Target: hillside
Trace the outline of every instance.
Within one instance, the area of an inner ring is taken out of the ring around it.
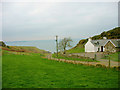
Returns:
[[[43,50],[37,48],[32,46],[8,46],[2,41],[0,41],[0,49],[14,52],[23,52],[32,53],[36,53],[49,54],[50,52]]]
[[[107,39],[120,39],[120,27],[117,27],[113,29],[106,32],[105,31],[100,34],[101,35],[96,35],[92,37],[93,40],[100,39],[104,38],[102,37],[107,37]]]
[[[94,40],[99,39],[103,39],[103,37],[107,37],[107,39],[120,39],[120,27],[117,27],[111,30],[102,32],[100,35],[96,35],[92,37],[90,37]],[[84,46],[88,40],[88,37],[87,39],[83,39],[79,41],[79,42],[76,46],[71,49],[68,50],[67,53],[77,53],[84,52]]]
[[[35,53],[50,53],[48,51],[42,50],[35,47],[27,46],[9,46],[5,47],[2,47],[2,50],[12,51],[15,52],[22,52]]]

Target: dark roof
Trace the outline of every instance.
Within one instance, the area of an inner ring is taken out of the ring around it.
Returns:
[[[120,39],[113,39],[111,40],[116,47],[120,47]]]
[[[116,47],[120,47],[120,39],[104,39],[100,40],[92,40],[91,43],[96,46],[105,46],[105,44],[109,41],[111,41],[114,45]]]

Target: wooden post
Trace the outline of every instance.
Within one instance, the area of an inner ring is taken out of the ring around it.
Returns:
[[[95,54],[95,57],[94,57],[96,61],[97,56],[96,58],[96,52]]]
[[[110,67],[110,55],[109,57],[109,69]]]
[[[58,36],[56,34],[56,48],[57,58],[58,56]]]

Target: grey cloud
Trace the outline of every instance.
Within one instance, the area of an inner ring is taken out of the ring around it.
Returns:
[[[86,38],[89,36],[97,34],[105,30],[107,30],[112,29],[112,28],[117,26],[117,3],[67,3],[63,2],[65,3],[4,3],[3,6],[3,39],[7,41],[8,40],[13,40],[13,38],[16,40],[38,40],[38,38],[43,39],[53,38],[54,40],[54,37],[56,34],[62,37],[63,36],[69,36],[72,38]],[[21,37],[22,34],[22,39]]]

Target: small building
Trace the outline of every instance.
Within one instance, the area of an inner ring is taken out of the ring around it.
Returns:
[[[87,43],[85,45],[85,52],[109,52],[107,51],[112,52],[116,52],[120,50],[120,42],[119,44],[120,40],[120,39],[108,39],[104,37],[103,39],[99,40],[93,40],[90,38],[89,38]]]
[[[107,41],[107,42],[104,47],[105,48],[105,52],[120,52],[120,40],[116,39],[112,40]]]

